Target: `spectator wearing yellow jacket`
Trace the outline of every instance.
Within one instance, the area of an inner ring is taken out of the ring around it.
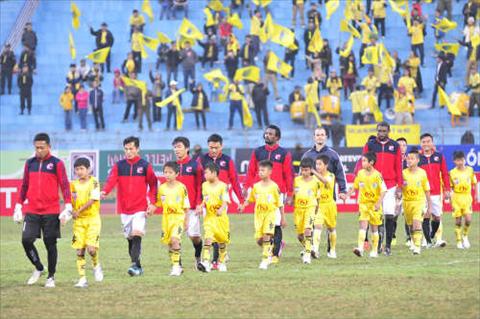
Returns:
[[[71,91],[71,89],[69,85],[67,85],[64,90],[60,97],[59,102],[64,111],[65,116],[64,120],[65,124],[65,129],[67,132],[72,130],[72,115],[73,103],[74,97]]]

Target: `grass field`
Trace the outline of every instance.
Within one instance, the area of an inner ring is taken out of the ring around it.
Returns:
[[[130,278],[126,272],[130,263],[118,216],[103,217],[100,258],[106,276],[102,283],[94,283],[89,258],[87,274],[90,286],[86,289],[73,288],[77,276],[74,250],[70,247],[71,223],[65,227],[59,245],[59,262],[56,278],[57,288],[49,290],[43,288],[44,276],[35,287],[27,287],[25,283],[33,268],[25,256],[20,242],[21,226],[13,224],[10,218],[1,218],[0,305],[0,318],[240,318],[480,318],[480,274],[479,215],[475,214],[470,237],[472,248],[467,251],[456,250],[454,243],[453,221],[450,215],[445,216],[444,236],[449,243],[447,248],[424,250],[420,256],[413,256],[404,245],[403,227],[399,227],[398,245],[393,249],[394,256],[371,260],[354,256],[351,251],[356,242],[357,232],[356,214],[339,214],[337,260],[328,260],[322,247],[322,258],[304,266],[299,258],[300,246],[295,239],[291,215],[288,216],[289,225],[284,231],[287,247],[280,263],[266,271],[257,269],[261,253],[253,241],[253,215],[231,215],[232,242],[229,248],[230,260],[227,274],[215,272],[208,274],[193,271],[193,247],[184,239],[184,275],[178,278],[168,277],[170,267],[166,248],[159,243],[161,217],[152,217],[148,223],[148,233],[144,241],[142,260],[145,272],[143,277]],[[43,243],[39,241],[37,245],[45,264],[46,258]]]

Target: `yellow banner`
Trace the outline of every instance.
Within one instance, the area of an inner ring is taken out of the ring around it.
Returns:
[[[376,136],[377,132],[377,124],[372,124],[370,125],[347,125],[345,131],[346,135],[346,147],[363,147],[367,143],[369,136]],[[420,143],[420,134],[421,128],[419,124],[413,124],[409,125],[390,125],[390,130],[389,137],[394,140],[398,138],[403,137],[407,140],[409,144],[415,145]]]

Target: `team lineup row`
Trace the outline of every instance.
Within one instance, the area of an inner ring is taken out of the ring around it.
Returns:
[[[162,206],[162,242],[168,246],[172,266],[171,275],[178,276],[183,272],[180,255],[182,232],[186,232],[195,249],[195,267],[207,273],[213,268],[226,272],[227,246],[230,240],[230,232],[227,207],[230,202],[229,184],[239,201],[239,211],[243,210],[248,203],[254,203],[255,239],[262,249],[261,269],[267,269],[271,263],[278,262],[282,246],[282,227],[286,226],[283,203],[294,206],[295,230],[303,247],[302,262],[309,265],[312,256],[317,258],[322,228],[328,229],[329,257],[336,258],[336,222],[335,183],[339,189],[338,197],[344,200],[357,190],[359,207],[359,230],[358,245],[354,250],[355,255],[362,256],[368,226],[372,234],[372,249],[369,257],[377,257],[382,248],[387,256],[391,254],[391,244],[402,199],[407,233],[412,237],[411,248],[414,254],[419,254],[422,235],[429,245],[437,235],[436,245],[442,246],[446,243],[438,237],[441,217],[441,193],[450,198],[450,181],[453,192],[451,197],[456,225],[457,247],[469,248],[468,236],[472,203],[471,186],[476,183],[474,171],[465,165],[464,155],[458,151],[455,155],[455,168],[448,174],[443,156],[433,149],[433,137],[428,133],[421,136],[422,151],[413,148],[406,154],[406,140],[396,142],[388,138],[389,128],[388,123],[378,123],[377,137],[369,140],[365,146],[352,189],[347,191],[343,169],[336,152],[325,145],[328,138],[325,128],[319,128],[314,131],[315,146],[304,154],[298,176],[294,177],[291,154],[278,144],[282,133],[276,125],[270,125],[264,132],[265,145],[253,150],[247,174],[247,179],[242,192],[232,159],[222,152],[223,139],[216,133],[208,138],[209,152],[195,159],[189,157],[190,141],[184,137],[176,137],[172,144],[177,160],[164,165],[165,182],[160,185],[151,165],[139,156],[140,144],[138,137],[129,137],[124,140],[125,159],[115,164],[102,190],[94,177],[90,176],[90,162],[85,158],[77,159],[74,164],[77,179],[69,183],[62,161],[50,154],[50,139],[46,133],[37,134],[34,140],[36,156],[27,161],[21,190],[13,219],[19,223],[23,218],[23,211],[27,212],[23,227],[22,242],[27,256],[36,268],[27,283],[36,283],[45,270],[34,245],[35,239],[41,237],[42,232],[48,255],[48,270],[47,287],[54,287],[57,255],[56,241],[60,234],[60,224],[74,217],[72,246],[77,252],[77,266],[80,277],[76,287],[87,287],[85,252],[91,256],[96,280],[103,280],[103,274],[98,258],[100,228],[100,202],[117,186],[117,211],[120,215],[132,262],[128,272],[132,277],[144,273],[140,261],[141,244],[145,231],[146,218]],[[60,214],[58,188],[62,189],[66,207]],[[202,214],[204,232],[202,241],[200,222]],[[214,258],[211,263],[212,245]],[[385,233],[385,245],[381,244]]]

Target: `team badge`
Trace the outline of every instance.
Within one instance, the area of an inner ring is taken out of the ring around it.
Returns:
[[[392,145],[390,146],[389,147],[389,151],[393,151],[394,150],[394,146]]]
[[[137,169],[137,173],[140,174],[144,173],[143,172],[143,167],[138,167]]]
[[[219,163],[221,167],[225,167],[226,165],[226,161],[220,161],[220,163]]]
[[[47,163],[46,169],[48,170],[52,170],[53,168],[53,163],[49,163],[48,165]]]
[[[192,171],[192,167],[191,166],[187,166],[186,168],[186,172],[191,173]]]
[[[276,154],[275,157],[276,160],[280,160],[281,156],[280,154]]]
[[[434,158],[434,161],[438,161],[439,159],[438,155],[437,157],[436,155]]]
[[[456,178],[453,180],[454,184],[458,185],[459,184],[459,180],[460,179]]]

